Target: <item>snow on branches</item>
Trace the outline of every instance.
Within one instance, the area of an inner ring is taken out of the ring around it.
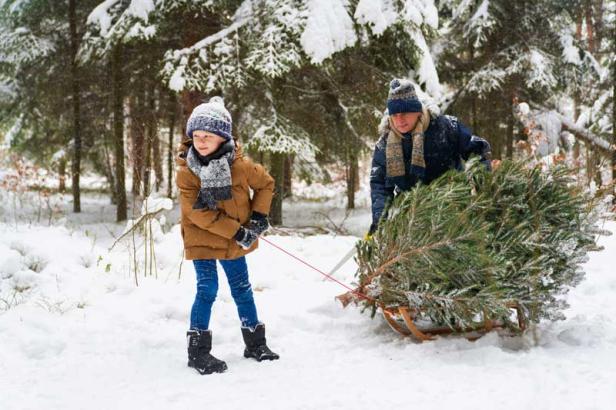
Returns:
[[[554,110],[550,110],[546,108],[536,109],[531,109],[527,102],[516,103],[514,110],[517,117],[525,126],[524,132],[527,136],[528,140],[525,146],[531,155],[539,157],[544,157],[548,155],[558,153],[558,149],[559,141],[563,145],[568,148],[568,143],[563,131],[568,131],[583,142],[596,148],[601,152],[607,155],[614,151],[616,147],[604,139],[585,128],[578,125],[563,115]]]
[[[233,37],[238,49],[230,51],[221,58],[239,69],[238,74],[245,80],[260,76],[272,79],[282,77],[292,69],[309,64],[321,64],[335,53],[356,45],[359,40],[363,46],[368,44],[371,38],[377,38],[391,27],[397,25],[405,28],[404,33],[421,51],[421,60],[417,70],[418,82],[426,85],[427,91],[437,97],[441,92],[438,76],[422,29],[435,29],[438,24],[438,14],[433,0],[407,0],[399,3],[389,0],[360,0],[356,3],[344,0],[245,0],[232,17],[231,22],[227,27],[186,48],[167,52],[162,74],[172,90],[197,89],[206,92],[235,85],[236,77],[229,82],[226,78],[209,79],[219,67],[214,67],[212,55],[217,44]]]

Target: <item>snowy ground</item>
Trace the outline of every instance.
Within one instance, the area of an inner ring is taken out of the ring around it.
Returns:
[[[10,215],[0,225],[0,408],[4,410],[23,409],[181,409],[185,408],[326,409],[402,408],[511,409],[609,409],[616,400],[616,268],[616,235],[600,239],[606,250],[592,254],[586,266],[587,279],[569,294],[568,320],[539,326],[536,343],[532,336],[513,338],[490,334],[473,343],[461,338],[444,338],[418,345],[393,333],[379,316],[373,320],[353,307],[342,309],[333,298],[345,290],[263,242],[248,260],[260,318],[267,324],[269,345],[283,357],[278,362],[258,363],[244,359],[239,325],[230,292],[221,273],[221,289],[213,312],[214,354],[228,362],[229,370],[226,374],[201,376],[186,367],[185,333],[194,292],[194,271],[191,264],[184,262],[179,280],[181,241],[178,229],[170,222],[163,224],[164,232],[157,233],[158,278],[140,276],[137,288],[129,271],[127,250],[121,245],[109,254],[108,248],[123,227],[112,223],[113,208],[100,198],[91,195],[84,198],[84,213],[77,218],[56,217],[51,227],[44,221],[27,223],[12,221]],[[357,237],[323,235],[302,238],[298,236],[268,236],[270,240],[327,271],[352,247]],[[340,270],[339,278],[351,284],[356,265],[351,261]],[[357,235],[369,218],[365,209],[355,214]],[[307,204],[290,204],[289,215],[306,215]],[[616,233],[616,222],[605,226]]]

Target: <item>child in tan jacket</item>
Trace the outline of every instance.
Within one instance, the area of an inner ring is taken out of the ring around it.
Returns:
[[[269,228],[268,218],[274,189],[274,180],[262,166],[243,156],[241,148],[232,136],[232,120],[221,97],[213,97],[210,101],[196,107],[188,120],[186,130],[187,140],[182,144],[177,162],[176,182],[179,188],[181,211],[181,227],[186,259],[193,260],[197,277],[197,292],[191,312],[190,329],[187,333],[188,345],[188,365],[202,374],[225,372],[227,364],[211,355],[212,335],[209,325],[211,310],[218,288],[216,260],[222,265],[228,280],[241,323],[241,330],[246,347],[243,356],[258,360],[275,360],[280,357],[267,347],[265,335],[265,326],[258,319],[248,272],[245,255],[257,248],[259,236]]]

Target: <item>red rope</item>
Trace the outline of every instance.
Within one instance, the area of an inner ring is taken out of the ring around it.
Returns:
[[[277,245],[267,239],[261,236],[260,239],[266,242],[284,253],[316,271],[322,275],[335,282],[342,286],[351,292],[362,298],[369,300],[374,301],[374,299],[350,287],[344,283],[338,280],[332,276],[324,272],[305,261],[289,252]]]

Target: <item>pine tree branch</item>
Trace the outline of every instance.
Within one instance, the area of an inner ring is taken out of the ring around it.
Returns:
[[[375,278],[379,276],[390,266],[413,255],[417,254],[421,254],[441,247],[451,245],[454,241],[454,239],[449,239],[440,241],[426,245],[417,248],[413,248],[408,251],[399,254],[381,265],[371,274],[366,278],[366,283],[362,284],[362,288],[369,285]],[[467,239],[472,235],[467,234],[460,237],[456,238],[456,240],[462,240]]]
[[[244,17],[225,28],[221,30],[214,34],[204,38],[193,45],[193,46],[182,49],[177,52],[180,56],[193,54],[199,50],[209,46],[227,37],[231,34],[237,31],[244,26],[250,21],[250,17]]]

